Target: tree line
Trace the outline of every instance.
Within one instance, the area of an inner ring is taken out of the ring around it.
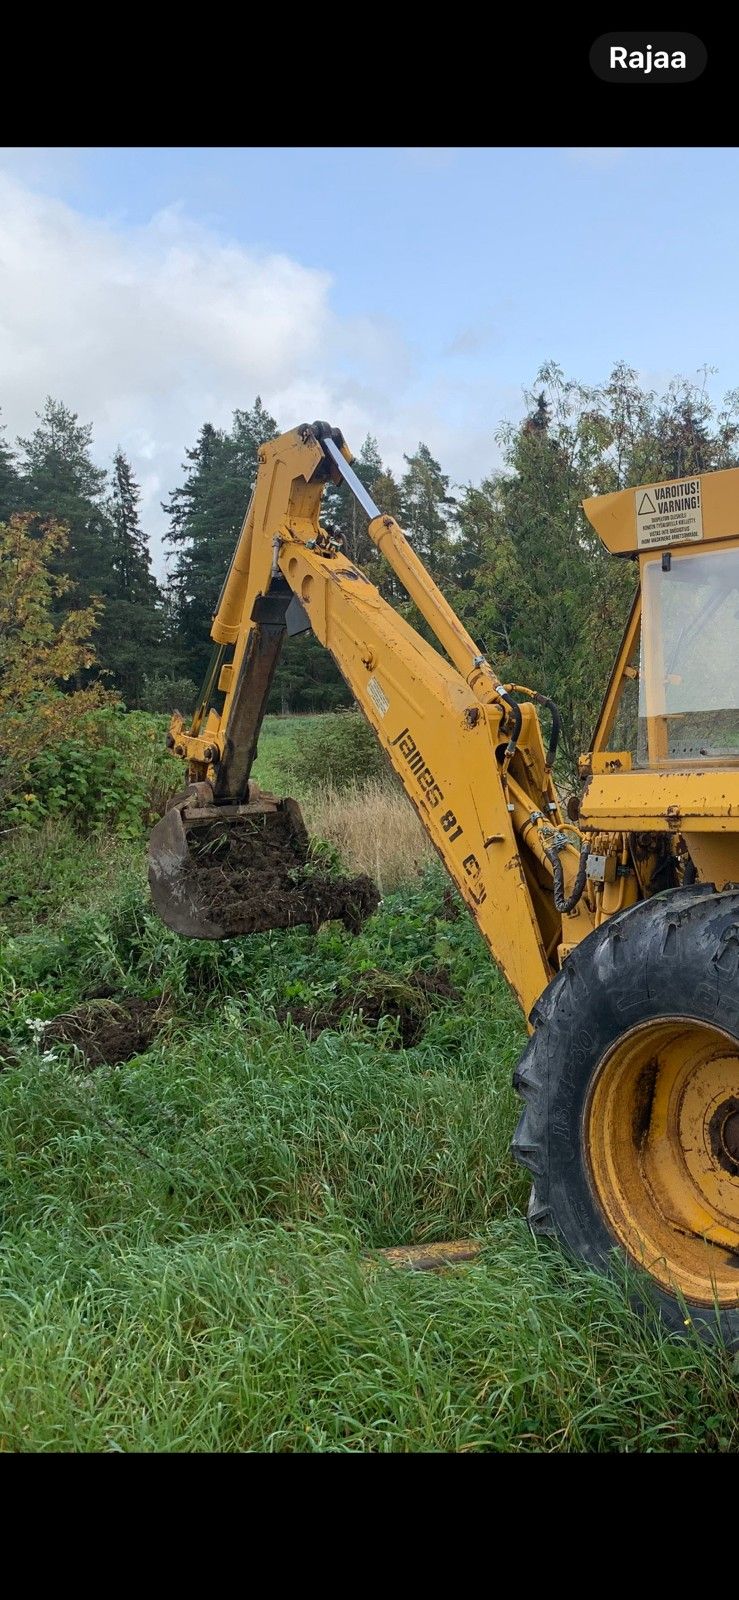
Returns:
[[[583,497],[636,484],[734,465],[739,461],[739,392],[733,391],[717,406],[708,395],[707,382],[675,378],[661,394],[644,386],[634,371],[621,362],[599,386],[570,381],[555,364],[544,365],[527,395],[524,420],[497,432],[502,465],[476,484],[455,485],[423,441],[396,474],[386,465],[375,437],[366,437],[354,467],[379,507],[397,517],[415,548],[504,680],[530,684],[555,698],[563,715],[567,756],[586,746],[633,591],[633,565],[608,558],[580,510]],[[93,461],[92,428],[59,400],[47,399],[34,433],[11,446],[0,433],[0,524],[21,513],[40,539],[51,522],[67,529],[64,542],[51,541],[48,556],[56,618],[94,608],[96,668],[80,666],[74,680],[79,691],[96,671],[132,707],[189,710],[210,657],[209,627],[256,475],[259,445],[282,431],[258,396],[250,409],[236,409],[229,428],[204,423],[183,464],[181,480],[162,507],[167,515],[168,577],[157,582],[140,513],[140,490],[129,460],[120,448],[107,471]],[[273,710],[318,710],[351,703],[351,697],[326,652],[308,635],[286,644],[272,691]],[[342,535],[348,553],[426,636],[428,631],[369,538],[366,519],[345,485],[325,493],[323,522]]]

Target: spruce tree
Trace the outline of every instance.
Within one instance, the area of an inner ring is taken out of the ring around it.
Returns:
[[[400,485],[402,518],[406,532],[417,553],[427,566],[435,580],[443,582],[451,570],[453,556],[450,533],[451,518],[455,502],[449,491],[451,482],[424,443],[420,443],[413,456],[404,456],[407,468]]]
[[[139,522],[140,491],[129,462],[119,447],[114,455],[110,512],[113,534],[111,551],[113,578],[112,592],[105,609],[100,632],[100,648],[103,658],[129,707],[140,701],[145,677],[152,675],[160,664],[163,623],[159,589],[151,570],[151,559],[146,539]]]
[[[231,431],[217,429],[210,423],[204,424],[193,448],[186,450],[185,479],[162,507],[170,519],[169,541],[174,547],[175,559],[170,581],[172,610],[175,618],[178,666],[199,681],[204,677],[212,647],[209,636],[212,618],[240,531],[256,477],[259,445],[278,433],[277,424],[257,398],[251,410],[235,411]]]
[[[41,413],[37,413],[39,425],[29,439],[19,439],[22,508],[34,514],[38,522],[54,520],[68,529],[68,545],[63,557],[64,569],[74,586],[56,601],[60,611],[78,608],[87,604],[92,596],[110,597],[113,589],[112,552],[112,524],[104,499],[107,473],[94,464],[91,456],[92,426],[80,423],[77,414],[49,396]]]

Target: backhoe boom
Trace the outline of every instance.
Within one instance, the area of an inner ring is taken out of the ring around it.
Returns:
[[[576,944],[592,927],[592,916],[583,900],[568,913],[557,911],[552,892],[553,874],[560,863],[565,897],[571,894],[581,865],[581,838],[563,819],[533,704],[519,706],[499,680],[429,575],[393,518],[382,515],[351,469],[348,449],[336,431],[315,423],[262,446],[255,488],[211,630],[217,648],[232,647],[231,661],[220,660],[217,682],[225,697],[221,713],[203,701],[188,733],[180,717],[172,722],[175,750],[188,759],[193,783],[209,782],[215,803],[246,801],[258,734],[281,644],[287,633],[309,627],[333,657],[526,1014],[559,965],[560,950]],[[369,534],[432,629],[444,654],[430,645],[392,608],[318,520],[325,483],[342,476],[369,517]]]

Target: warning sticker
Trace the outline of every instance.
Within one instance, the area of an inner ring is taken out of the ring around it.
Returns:
[[[367,690],[380,716],[384,717],[389,708],[389,702],[384,692],[375,677],[370,677],[367,681]]]
[[[638,548],[701,540],[703,536],[701,493],[701,479],[680,480],[636,490],[635,497]]]

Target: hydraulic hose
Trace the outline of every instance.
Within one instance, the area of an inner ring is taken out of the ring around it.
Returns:
[[[546,767],[548,771],[552,769],[558,747],[562,725],[561,715],[555,702],[549,697],[526,686],[515,684],[504,685],[498,684],[495,691],[503,698],[514,713],[518,713],[518,721],[506,752],[509,759],[515,751],[521,728],[520,710],[517,704],[512,698],[513,693],[523,694],[549,711],[551,718],[551,724],[549,744],[546,756]]]
[[[578,870],[572,890],[567,898],[564,894],[564,874],[559,852],[555,846],[546,849],[545,853],[552,867],[553,873],[553,893],[555,908],[562,915],[569,914],[575,907],[582,896],[586,881],[587,858],[589,853],[589,846],[585,843],[581,850]]]
[[[552,770],[558,747],[562,724],[560,712],[554,701],[550,698],[536,691],[534,697],[535,701],[549,711],[551,716],[551,724],[549,744],[546,757],[546,764],[547,770]]]
[[[520,707],[503,685],[499,684],[495,686],[497,694],[504,700],[510,711],[513,719],[513,729],[505,753],[505,758],[509,761],[515,752],[522,727],[523,720]]]

